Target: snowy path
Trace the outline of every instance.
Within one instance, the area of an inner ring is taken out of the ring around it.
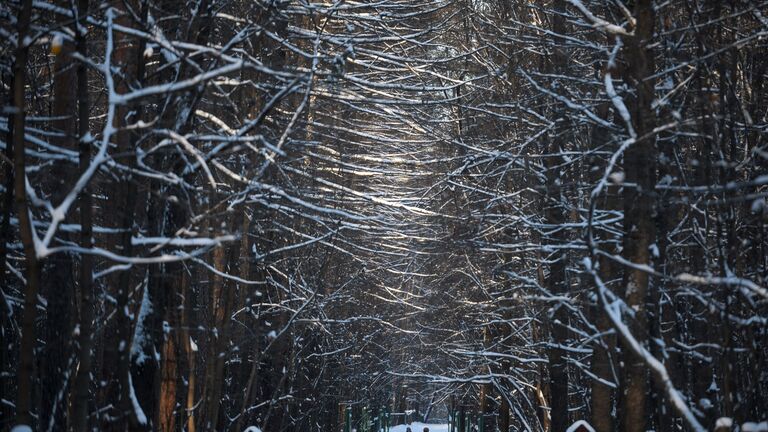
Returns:
[[[426,424],[417,422],[413,422],[410,426],[412,432],[423,432],[424,427],[428,427],[430,432],[449,432],[449,424]],[[405,432],[407,425],[398,425],[390,428],[390,432]]]

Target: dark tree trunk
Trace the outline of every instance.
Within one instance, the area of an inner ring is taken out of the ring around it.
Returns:
[[[42,266],[40,296],[47,301],[46,313],[41,336],[45,342],[44,355],[40,356],[41,411],[40,424],[41,428],[46,428],[50,425],[58,425],[65,424],[66,405],[64,397],[67,393],[67,387],[70,382],[72,346],[71,342],[72,326],[75,316],[75,284],[73,255],[69,253],[58,253],[47,258]],[[72,84],[77,82],[77,65],[72,56],[75,50],[74,44],[65,40],[60,50],[56,55],[54,66],[52,115],[51,128],[60,135],[54,137],[54,143],[61,148],[72,151],[77,148],[77,86]],[[43,185],[47,191],[54,206],[59,205],[67,195],[73,179],[70,167],[63,164],[55,164]],[[54,241],[69,242],[71,235],[64,231],[59,231]],[[68,19],[60,23],[66,26]]]
[[[102,367],[103,379],[107,384],[108,399],[113,401],[116,411],[101,428],[115,431],[142,430],[148,426],[141,402],[134,404],[131,397],[135,385],[144,381],[145,377],[133,378],[130,371],[133,322],[132,317],[125,311],[135,311],[137,316],[140,309],[130,302],[132,284],[135,280],[132,276],[136,271],[127,270],[110,277],[110,293],[115,299],[115,319],[106,326],[104,356]],[[110,178],[106,186],[112,191],[111,200],[114,210],[108,217],[109,223],[124,230],[117,237],[112,245],[122,256],[133,256],[134,250],[131,239],[134,234],[136,210],[138,204],[136,181],[128,172]],[[129,34],[115,32],[112,64],[123,72],[115,78],[115,91],[119,94],[127,94],[139,79],[143,61],[137,40]],[[133,133],[125,127],[140,119],[140,106],[118,105],[115,109],[114,127],[116,131],[114,137],[115,153],[123,156],[132,154],[135,145]],[[128,7],[134,12],[140,10],[137,1],[129,0],[125,2],[118,2],[114,5],[118,10],[115,24],[131,28],[136,26],[132,15],[124,10]],[[135,157],[127,157],[119,161],[132,169],[135,163]],[[135,300],[141,301],[140,294]]]
[[[599,379],[591,379],[591,424],[597,432],[610,432],[614,430],[613,397],[614,389],[605,383],[616,383],[616,376],[612,356],[615,352],[616,344],[616,337],[609,332],[612,328],[610,320],[598,301],[592,306],[594,325],[603,335],[593,347],[591,371]],[[601,279],[609,284],[620,276],[621,271],[610,258],[600,257],[599,266]],[[620,210],[620,198],[617,185],[608,186],[605,206],[607,210]],[[609,131],[598,125],[591,132],[592,148],[601,148],[609,139]],[[610,240],[600,247],[610,254],[616,253],[616,248]],[[602,118],[608,118],[608,104],[598,107],[598,115]]]
[[[548,352],[549,360],[548,364],[550,381],[549,386],[551,414],[551,432],[565,432],[569,425],[569,380],[567,354],[563,348],[567,344],[569,319],[566,306],[559,302],[555,302],[549,314],[550,339]],[[545,159],[546,179],[546,191],[545,222],[552,226],[561,226],[566,220],[566,211],[564,207],[564,197],[561,189],[564,179],[560,156],[555,156],[563,150],[563,138],[566,127],[562,107],[556,107],[553,113],[557,123],[553,134],[547,140],[543,154],[549,156]],[[568,283],[566,269],[567,255],[557,246],[565,243],[564,230],[557,229],[543,240],[554,246],[553,251],[546,259],[550,262],[549,271],[545,280],[545,286],[553,296],[565,296],[568,292]],[[566,33],[565,23],[562,15],[565,10],[565,0],[556,0],[553,5],[555,13],[551,17],[554,44],[550,68],[554,73],[561,74],[567,71],[567,56],[562,38],[557,37]]]
[[[17,23],[18,38],[14,65],[13,94],[14,107],[12,144],[14,153],[14,198],[20,233],[25,258],[27,282],[24,291],[24,305],[21,332],[21,341],[17,381],[16,418],[18,424],[32,426],[33,417],[32,408],[33,383],[35,374],[34,367],[36,340],[36,329],[37,307],[40,284],[40,267],[33,240],[33,229],[28,207],[26,189],[25,125],[26,105],[25,101],[26,71],[29,48],[27,40],[32,10],[32,0],[23,0],[20,5]]]
[[[2,343],[0,350],[0,369],[5,370],[12,370],[14,348],[18,343],[16,323],[12,318],[13,310],[8,300],[10,293],[10,282],[7,276],[9,273],[6,269],[8,263],[8,245],[12,234],[10,221],[14,206],[13,139],[14,117],[10,111],[7,116],[8,131],[6,135],[6,145],[0,165],[3,173],[3,191],[1,204],[0,239],[0,298],[0,339]],[[12,379],[0,379],[0,399],[12,401],[15,397]],[[0,404],[0,418],[13,419],[14,412],[13,408],[5,404]],[[3,74],[3,85],[9,88],[15,88],[12,76]],[[9,92],[3,102],[6,106],[15,106],[13,98],[13,92]]]
[[[656,152],[655,137],[652,132],[655,122],[655,115],[651,107],[654,97],[654,82],[647,79],[654,71],[654,60],[652,51],[648,46],[653,38],[655,14],[652,0],[636,1],[634,15],[637,20],[635,35],[626,39],[625,55],[628,62],[627,81],[637,92],[629,107],[637,140],[626,152],[624,160],[627,185],[624,189],[624,231],[623,258],[640,265],[651,265],[650,248],[655,241],[653,218],[655,211],[654,199]],[[649,391],[647,369],[644,361],[625,346],[624,373],[623,424],[622,429],[626,432],[644,432],[648,421],[647,410],[647,399]],[[627,268],[624,275],[625,301],[635,312],[628,326],[633,336],[642,344],[646,344],[648,326],[646,302],[650,277],[643,269]]]
[[[89,407],[92,360],[94,307],[93,280],[93,257],[88,254],[82,254],[80,269],[80,306],[78,348],[79,365],[72,390],[70,420],[70,429],[75,432],[85,432],[89,430]],[[90,108],[87,67],[81,62],[77,69],[79,152],[79,170],[82,174],[90,163],[91,154],[90,143],[84,138],[90,136],[89,118]],[[85,187],[80,196],[80,221],[81,227],[80,246],[84,248],[93,247],[93,225],[91,187]],[[76,38],[78,53],[83,57],[87,57],[87,43],[85,34],[78,31]],[[79,25],[83,25],[88,12],[88,0],[78,0]]]

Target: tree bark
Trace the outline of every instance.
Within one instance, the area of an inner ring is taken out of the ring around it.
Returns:
[[[558,300],[552,307],[549,318],[550,339],[548,353],[549,361],[548,365],[550,382],[551,432],[565,432],[569,425],[569,381],[567,355],[563,347],[568,341],[568,313],[565,305]],[[563,114],[561,107],[556,107],[554,114],[557,124],[551,137],[547,137],[544,154],[548,157],[544,160],[546,172],[546,197],[545,220],[547,224],[556,227],[562,225],[566,219],[566,212],[561,187],[564,180],[562,173],[561,158],[556,155],[563,150],[563,136],[566,118]],[[556,229],[545,239],[555,247],[547,259],[550,261],[549,270],[545,280],[546,287],[553,297],[567,295],[568,287],[566,266],[567,256],[558,246],[568,241],[564,236],[564,230]],[[561,74],[567,71],[567,56],[560,35],[564,35],[566,30],[562,15],[565,10],[565,0],[556,0],[553,4],[555,12],[551,16],[554,44],[550,68],[556,73]]]
[[[45,299],[47,304],[40,338],[45,341],[40,363],[40,380],[41,392],[40,421],[41,428],[56,424],[65,424],[66,404],[62,401],[70,381],[70,360],[72,353],[72,326],[76,323],[77,303],[75,299],[74,254],[58,253],[47,258],[41,266],[41,276],[40,297]],[[76,46],[66,39],[57,53],[54,61],[52,114],[51,127],[58,135],[51,139],[58,147],[72,151],[77,148],[77,85],[77,64],[73,56]],[[41,182],[43,191],[48,194],[53,205],[58,205],[67,195],[73,176],[70,167],[58,162],[51,167],[50,174]],[[72,240],[73,235],[60,229],[54,241],[65,243]],[[58,24],[72,28],[69,18],[59,18]],[[60,6],[64,6],[63,2],[56,2]]]
[[[638,141],[628,148],[624,158],[627,184],[624,189],[624,258],[638,265],[651,265],[649,249],[656,239],[653,221],[656,153],[655,136],[651,133],[654,127],[654,113],[651,107],[654,97],[654,81],[646,79],[654,72],[653,53],[648,47],[653,37],[655,14],[652,0],[638,0],[635,5],[634,15],[637,21],[635,35],[627,38],[625,51],[629,84],[636,89],[636,97],[630,103],[632,122]],[[623,426],[624,432],[645,432],[648,419],[646,403],[649,391],[648,376],[644,361],[626,348],[624,375]],[[634,268],[626,268],[624,276],[625,298],[626,304],[636,312],[628,327],[636,339],[642,343],[646,343],[648,330],[646,304],[649,282],[648,272]]]
[[[70,430],[77,432],[86,432],[89,428],[88,413],[92,363],[94,305],[93,286],[93,257],[88,254],[81,254],[80,283],[80,310],[78,346],[79,365],[72,392],[70,420]],[[91,155],[90,142],[85,138],[90,136],[89,118],[90,114],[87,67],[82,61],[77,68],[79,151],[79,169],[82,174],[90,163]],[[80,194],[80,221],[81,227],[80,246],[84,248],[93,247],[92,201],[90,187],[86,187]],[[77,52],[83,57],[87,59],[87,46],[86,35],[76,29]],[[89,7],[88,0],[78,0],[78,26],[84,26]]]
[[[13,311],[7,298],[10,284],[7,275],[6,268],[8,264],[8,240],[12,235],[10,221],[14,205],[13,144],[13,114],[9,112],[7,116],[8,131],[6,135],[6,147],[3,153],[4,157],[0,163],[3,169],[3,184],[4,188],[2,202],[0,229],[0,297],[0,338],[3,342],[0,352],[0,369],[5,370],[12,370],[12,356],[10,347],[17,346],[18,341],[16,335],[16,322],[12,319]],[[13,385],[9,379],[1,379],[0,384],[0,399],[13,400],[15,396]],[[12,407],[0,403],[0,418],[12,418],[14,414]],[[3,86],[8,82],[8,88],[14,88],[13,79],[10,75],[3,74]],[[13,92],[9,92],[3,103],[9,106],[15,106],[13,98]]]
[[[31,403],[33,391],[34,365],[34,352],[36,344],[35,322],[37,317],[37,307],[40,277],[39,264],[33,240],[32,223],[27,202],[26,186],[25,131],[25,105],[26,69],[29,47],[28,34],[32,9],[32,0],[21,0],[17,24],[18,38],[14,65],[13,94],[14,105],[12,142],[14,154],[14,200],[19,222],[19,229],[25,257],[27,283],[24,290],[24,304],[17,384],[16,420],[19,425],[32,425],[32,408]]]
[[[591,372],[601,380],[591,379],[591,424],[597,432],[613,432],[613,389],[600,380],[617,383],[611,354],[615,352],[616,344],[615,335],[609,333],[612,328],[610,320],[597,299],[592,307],[595,327],[604,335],[594,344],[591,367]],[[611,259],[601,256],[599,261],[600,277],[608,284],[617,279],[621,274],[620,270]],[[621,202],[618,187],[614,185],[607,188],[605,208],[610,211],[615,211],[620,209]],[[609,141],[608,130],[600,125],[594,127],[591,134],[592,148],[599,149]],[[598,108],[598,117],[607,118],[609,114],[608,102]],[[617,253],[616,248],[612,246],[613,242],[609,240],[606,244],[600,246],[609,253]]]
[[[133,323],[128,311],[135,310],[130,303],[130,288],[133,280],[131,271],[120,271],[109,279],[109,292],[115,299],[115,319],[105,328],[105,341],[103,371],[103,380],[108,383],[109,398],[115,401],[116,412],[102,428],[110,430],[140,430],[146,426],[132,402],[133,385],[143,382],[144,377],[134,380],[131,376],[131,352]],[[123,256],[132,256],[134,249],[131,241],[134,231],[137,201],[136,196],[137,191],[136,180],[128,173],[123,173],[110,179],[106,186],[114,191],[111,197],[116,209],[109,217],[109,222],[123,230],[115,240],[114,246]],[[120,69],[121,74],[115,77],[115,90],[119,95],[130,92],[133,85],[141,79],[143,68],[143,61],[137,40],[131,35],[115,31],[112,67]],[[134,150],[134,135],[125,127],[141,117],[141,106],[118,105],[115,109],[114,127],[116,131],[114,137],[115,153],[122,156],[131,154]],[[136,25],[132,15],[126,10],[127,6],[133,11],[139,11],[138,2],[134,0],[116,1],[113,6],[117,9],[115,24],[130,28]],[[128,156],[124,162],[131,169],[135,163],[135,159]]]

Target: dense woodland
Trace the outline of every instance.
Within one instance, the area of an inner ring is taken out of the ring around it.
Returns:
[[[598,432],[767,431],[768,413],[768,0],[354,0],[5,0],[0,2],[0,183],[0,430],[70,431],[241,431],[252,425],[266,432],[341,431],[344,407],[378,406],[429,418],[454,410],[485,413],[487,430],[564,432],[575,420],[588,420]]]

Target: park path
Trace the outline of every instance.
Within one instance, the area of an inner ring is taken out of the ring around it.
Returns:
[[[449,424],[426,424],[417,422],[413,422],[410,426],[412,432],[423,432],[424,427],[428,427],[430,432],[449,432]],[[398,425],[390,428],[390,432],[405,432],[407,425]]]

